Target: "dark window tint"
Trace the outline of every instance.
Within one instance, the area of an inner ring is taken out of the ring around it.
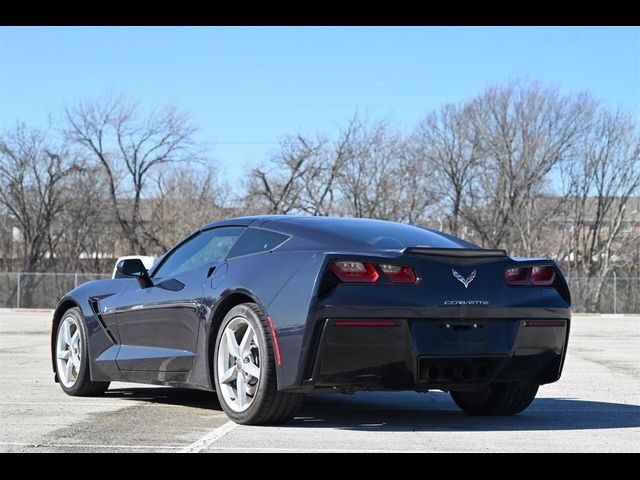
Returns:
[[[200,232],[175,249],[169,255],[163,262],[155,273],[154,277],[164,278],[176,275],[180,273],[216,262],[223,261],[244,231],[246,227],[223,227]]]
[[[275,248],[285,241],[289,236],[275,232],[252,228],[248,228],[233,248],[228,257],[235,257],[248,254],[271,250]]]
[[[380,249],[402,249],[408,247],[424,246],[428,247],[449,248],[474,247],[470,243],[448,236],[442,235],[437,232],[409,225],[385,221],[368,219],[334,218],[310,217],[303,217],[298,220],[298,224],[312,227],[319,230],[324,231],[349,240],[365,243]]]

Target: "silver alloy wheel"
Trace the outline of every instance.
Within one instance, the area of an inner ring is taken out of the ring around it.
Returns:
[[[63,319],[58,328],[56,346],[56,355],[58,378],[63,385],[68,388],[72,388],[75,384],[79,375],[82,355],[82,341],[80,327],[76,318],[72,316],[68,316]]]
[[[225,327],[219,346],[216,365],[218,380],[222,395],[227,405],[235,412],[243,412],[250,406],[257,391],[260,375],[260,353],[258,341],[254,329],[244,317],[235,317]]]

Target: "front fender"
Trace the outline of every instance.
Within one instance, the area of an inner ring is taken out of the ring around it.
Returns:
[[[71,308],[78,307],[81,311],[88,333],[88,353],[90,376],[93,381],[109,379],[101,376],[96,370],[95,359],[107,349],[117,344],[117,330],[114,313],[116,304],[122,292],[131,285],[133,281],[126,279],[89,281],[69,292],[60,299],[54,311],[51,332],[51,353],[52,367],[55,372],[55,340],[59,324],[65,312]]]

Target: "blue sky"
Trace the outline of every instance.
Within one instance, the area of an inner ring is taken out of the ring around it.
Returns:
[[[147,108],[173,102],[192,113],[202,141],[231,143],[211,144],[211,153],[223,172],[233,181],[241,177],[246,168],[263,162],[280,136],[295,132],[333,131],[357,110],[373,117],[388,116],[407,129],[427,112],[445,103],[461,101],[478,93],[488,85],[520,77],[540,80],[566,93],[587,90],[611,106],[624,106],[640,120],[640,28],[529,27],[525,28],[479,27],[372,28],[368,27],[294,28],[257,27],[105,28],[4,28],[0,29],[0,130],[15,124],[17,119],[36,126],[46,126],[48,114],[60,112],[65,103],[110,93],[122,93]]]

